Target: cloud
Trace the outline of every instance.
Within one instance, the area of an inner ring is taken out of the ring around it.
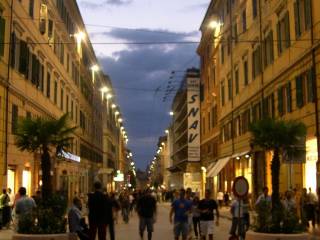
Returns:
[[[210,2],[205,2],[207,3],[200,3],[189,5],[186,6],[182,8],[182,11],[202,11],[206,10],[209,6]]]
[[[86,7],[88,8],[95,9],[103,7],[112,5],[113,6],[118,6],[131,4],[134,1],[132,0],[108,0],[97,2],[94,3],[93,1],[81,0],[80,3],[82,7]]]
[[[164,135],[164,131],[168,126],[170,118],[167,113],[170,109],[171,102],[162,102],[167,87],[167,83],[172,70],[179,70],[194,66],[198,66],[198,59],[196,53],[197,44],[185,45],[170,45],[170,47],[159,45],[147,45],[131,46],[127,49],[115,52],[115,57],[109,57],[105,56],[100,58],[100,62],[107,74],[111,77],[121,111],[124,115],[124,123],[129,135],[129,147],[134,151],[138,167],[144,167],[148,161],[150,161],[155,153],[158,136]],[[122,30],[118,30],[109,31],[112,37],[128,41],[169,41],[179,41],[197,34],[193,33],[185,33],[165,32],[165,34],[154,31],[149,32]],[[153,91],[160,86],[160,91]]]

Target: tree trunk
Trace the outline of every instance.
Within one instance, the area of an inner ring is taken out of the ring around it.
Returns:
[[[274,149],[273,157],[271,166],[272,178],[272,224],[273,222],[272,231],[275,232],[279,232],[281,231],[280,227],[282,211],[280,210],[282,209],[280,199],[279,188],[280,168],[280,158],[279,153],[280,155],[280,151],[278,148]]]
[[[41,156],[41,160],[42,178],[42,196],[44,200],[49,198],[51,196],[52,192],[51,173],[51,159],[48,148],[44,146],[43,151],[43,152]]]

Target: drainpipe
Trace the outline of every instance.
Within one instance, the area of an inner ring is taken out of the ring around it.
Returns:
[[[311,20],[311,38],[312,58],[313,77],[313,81],[315,88],[314,92],[315,104],[314,103],[315,111],[316,133],[317,141],[317,151],[318,157],[316,165],[317,172],[316,173],[316,178],[317,188],[319,188],[320,186],[320,160],[319,162],[320,154],[320,139],[319,120],[319,115],[318,108],[319,110],[318,103],[318,85],[317,80],[316,57],[316,52],[315,54],[316,49],[314,46],[314,26],[312,6],[312,0],[311,3],[311,10],[310,14]]]
[[[5,182],[4,186],[7,186],[7,180],[8,160],[8,132],[9,124],[8,120],[9,116],[9,95],[10,75],[10,71],[11,59],[15,56],[11,56],[12,48],[12,37],[13,31],[12,33],[13,27],[13,6],[14,0],[11,0],[10,13],[10,25],[9,32],[10,36],[9,41],[9,51],[8,55],[7,72],[7,78],[5,94],[5,106],[6,104],[5,111],[5,146],[4,151],[5,149],[4,160],[4,170],[3,175],[5,179],[6,183]]]

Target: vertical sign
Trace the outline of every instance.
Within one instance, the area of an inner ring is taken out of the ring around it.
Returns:
[[[193,162],[200,161],[200,79],[197,77],[187,77],[187,93],[188,115],[188,161]]]

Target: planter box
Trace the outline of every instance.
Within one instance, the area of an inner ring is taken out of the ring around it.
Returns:
[[[246,235],[246,240],[308,240],[310,236],[308,233],[292,234],[281,234],[265,233],[261,233],[250,231],[248,231]]]
[[[70,233],[66,233],[64,234],[26,234],[14,234],[12,238],[12,240],[76,240],[78,239],[76,234]]]

